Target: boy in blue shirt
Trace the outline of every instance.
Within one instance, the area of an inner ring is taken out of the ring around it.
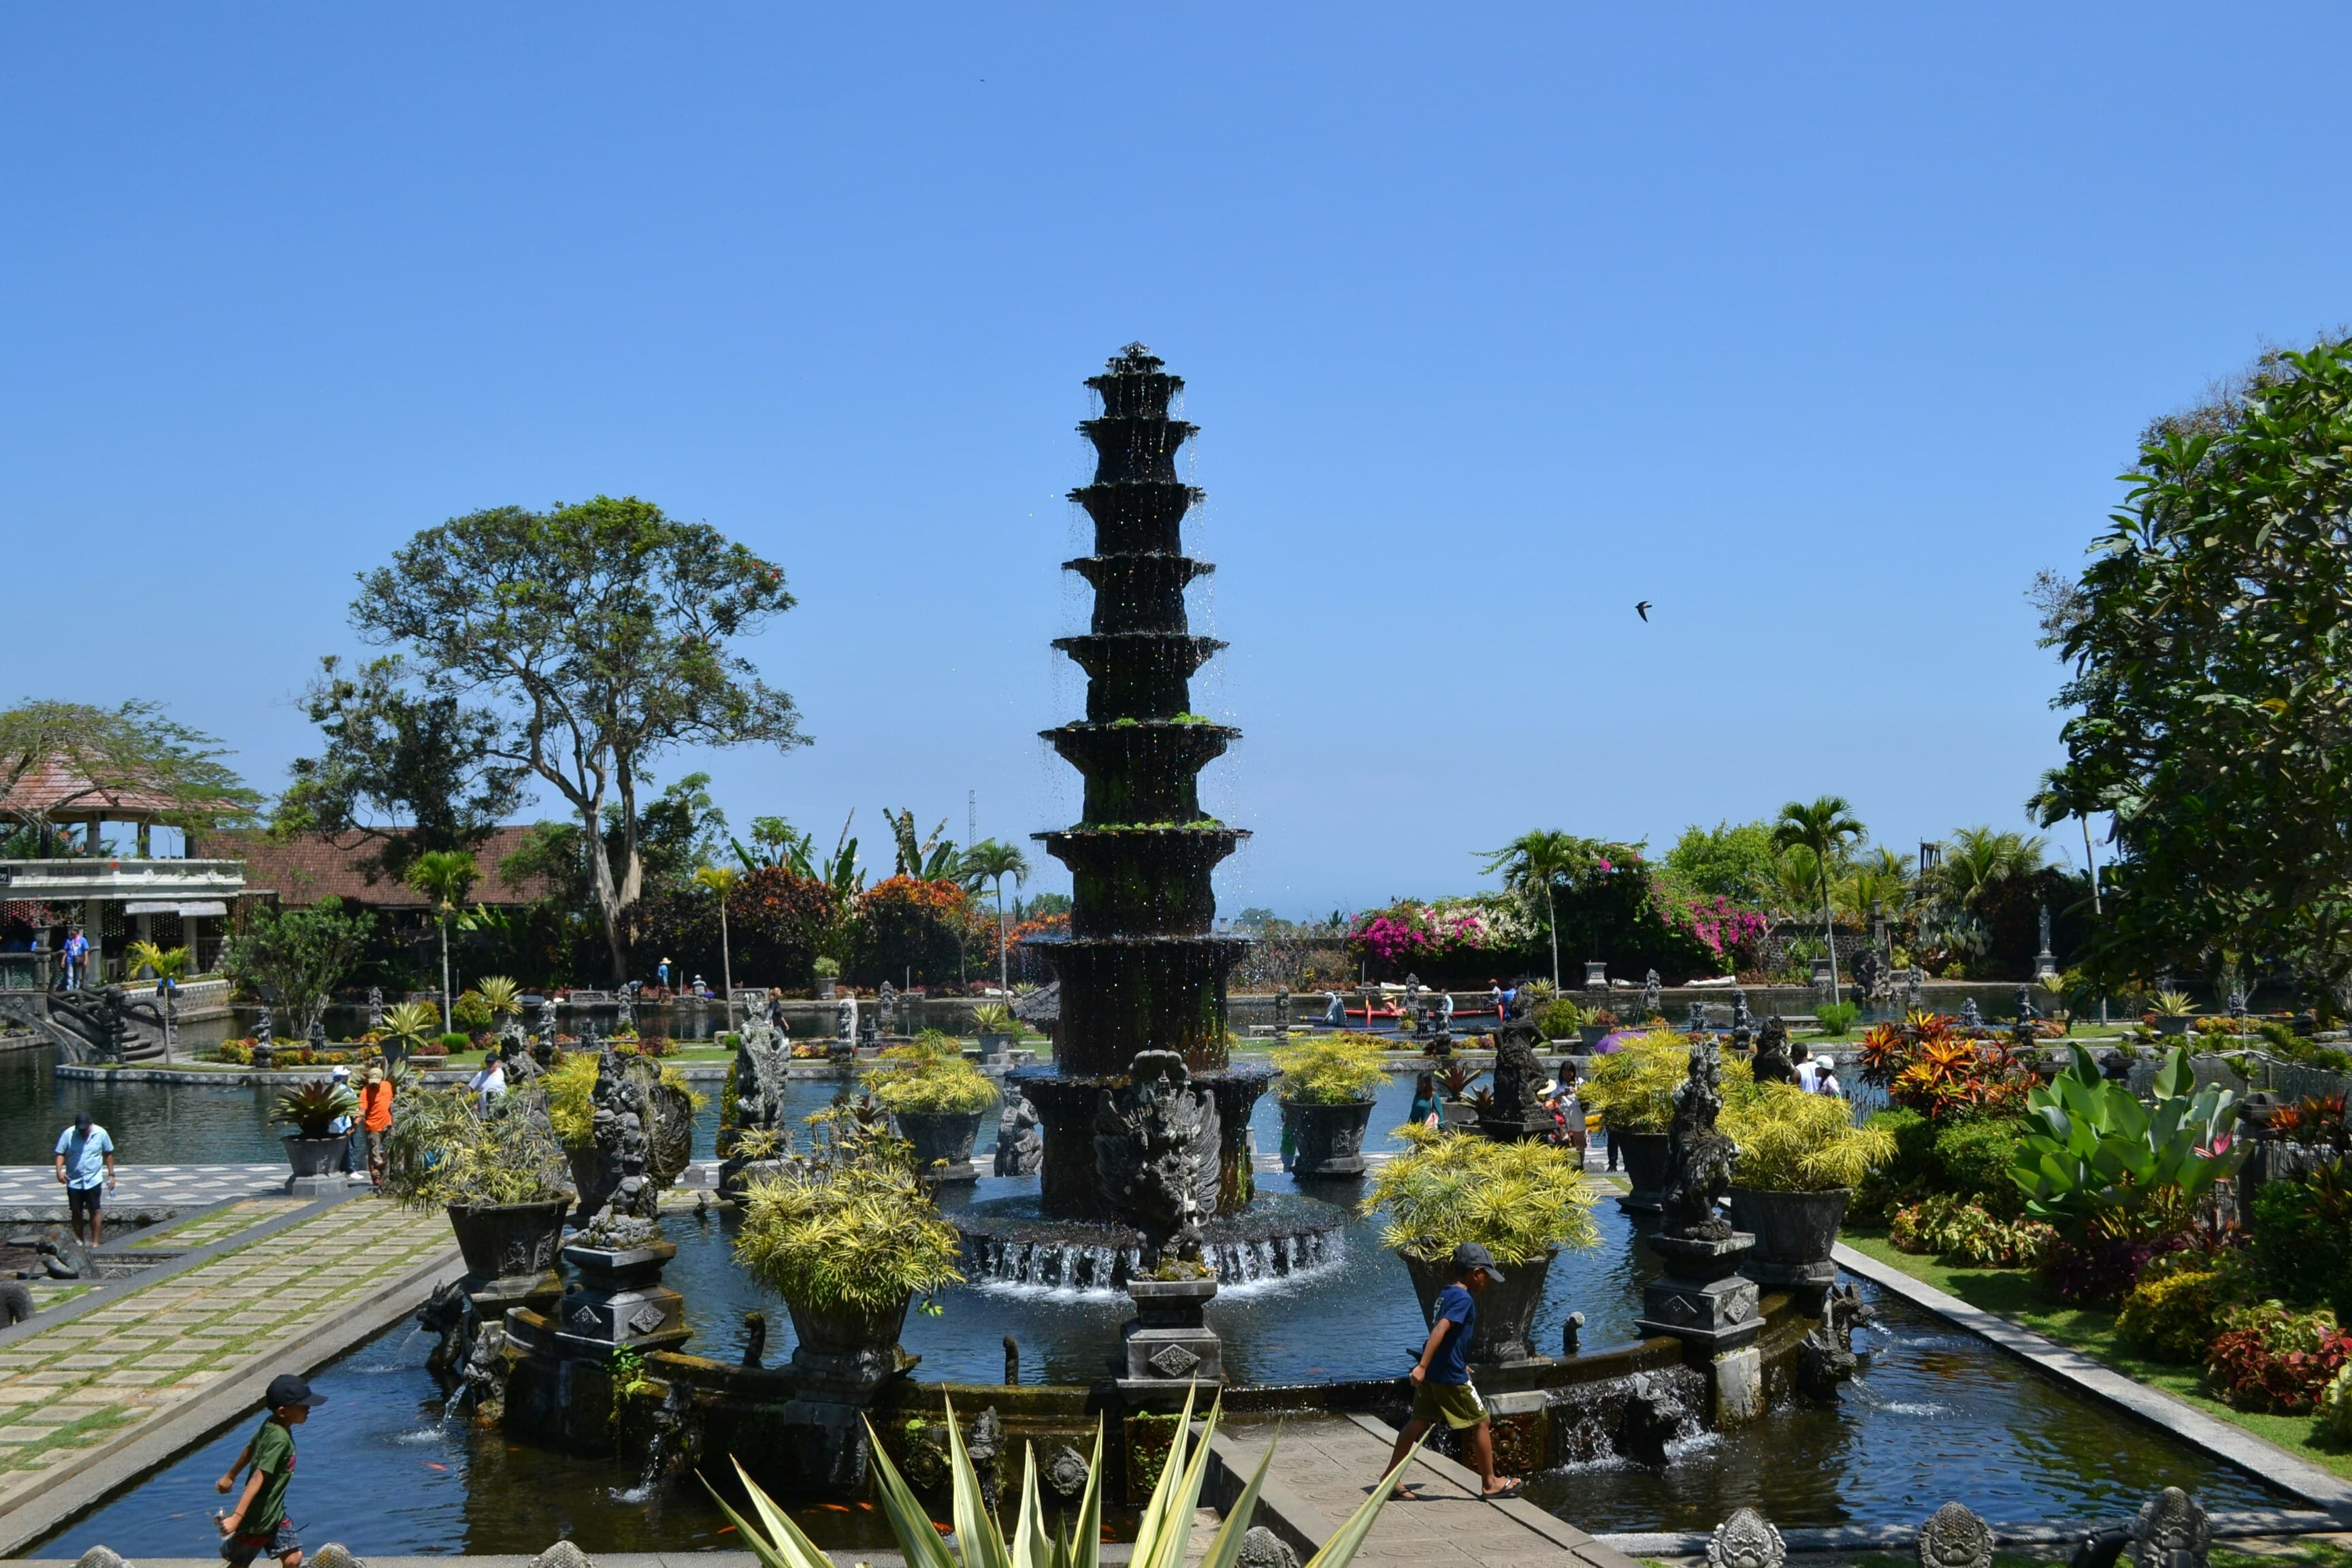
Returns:
[[[1398,1467],[1439,1418],[1462,1435],[1463,1456],[1480,1479],[1482,1495],[1490,1501],[1517,1497],[1525,1485],[1519,1479],[1495,1475],[1489,1417],[1469,1377],[1468,1354],[1476,1325],[1475,1299],[1490,1282],[1504,1279],[1489,1250],[1479,1243],[1464,1243],[1451,1256],[1457,1280],[1441,1291],[1433,1306],[1431,1333],[1409,1378],[1415,1391],[1410,1420],[1398,1438],[1389,1468]]]

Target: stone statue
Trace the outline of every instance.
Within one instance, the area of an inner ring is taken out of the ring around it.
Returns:
[[[1001,1420],[994,1405],[986,1406],[974,1424],[965,1446],[966,1454],[979,1479],[982,1504],[992,1515],[998,1505],[1000,1486],[998,1462],[1003,1445],[1003,1435]]]
[[[625,1029],[634,1029],[635,1022],[635,982],[631,982],[621,986],[616,993],[616,1034]]]
[[[1653,967],[1646,972],[1640,1000],[1640,1019],[1643,1021],[1658,1015],[1661,1005],[1661,977]]]
[[[600,1053],[598,1077],[591,1096],[596,1168],[593,1191],[595,1204],[580,1240],[587,1247],[625,1251],[659,1240],[658,1190],[647,1173],[648,1123],[657,1113],[645,1080],[631,1071],[608,1046]],[[589,1208],[590,1194],[583,1194],[583,1208]]]
[[[836,997],[836,1039],[845,1043],[854,1043],[858,1032],[858,1009],[856,998],[852,994],[844,994]]]
[[[2052,923],[2050,912],[2046,902],[2038,906],[2038,923],[2040,950],[2043,952],[2052,952]]]
[[[537,1022],[537,1033],[540,1043],[550,1049],[557,1048],[560,1038],[560,1027],[556,1003],[551,995],[541,999]]]
[[[1346,1017],[1343,1000],[1337,991],[1325,992],[1326,1005],[1323,1021],[1328,1026],[1334,1028],[1345,1028]]]
[[[877,989],[875,1026],[877,1035],[886,1037],[896,1036],[900,1033],[898,1014],[899,1006],[898,989],[886,979]]]
[[[1042,1166],[1044,1149],[1040,1118],[1033,1103],[1024,1096],[1016,1093],[1006,1096],[1002,1107],[992,1173],[999,1176],[1027,1176],[1036,1174]]]
[[[1289,1544],[1265,1526],[1254,1526],[1244,1532],[1234,1568],[1299,1568],[1299,1559]]]
[[[790,1046],[764,1019],[753,1016],[739,1030],[735,1071],[734,1144],[720,1169],[719,1185],[723,1194],[733,1190],[743,1183],[742,1172],[753,1160],[742,1151],[742,1133],[773,1133],[775,1148],[759,1157],[772,1160],[790,1147],[790,1128],[785,1106]]]
[[[1893,969],[1887,958],[1876,947],[1867,947],[1854,954],[1851,962],[1851,981],[1853,987],[1876,1004],[1891,996]]]
[[[1917,1557],[1921,1568],[1993,1568],[1995,1542],[1986,1522],[1964,1505],[1956,1501],[1944,1504],[1922,1527],[1917,1540]]]
[[[1708,1022],[1705,1003],[1694,999],[1689,1005],[1689,1013],[1685,1032],[1694,1036],[1707,1033]]]
[[[2204,1508],[2179,1488],[2168,1487],[2141,1509],[2132,1530],[2131,1556],[2136,1568],[2207,1568],[2211,1543],[2210,1522]]]
[[[1744,1054],[1749,1049],[1753,1030],[1753,1017],[1748,1006],[1744,988],[1735,988],[1730,1026],[1731,1045],[1735,1050]]]
[[[384,1006],[383,992],[381,986],[371,986],[368,994],[367,1029],[371,1032],[381,1032],[384,1023]]]
[[[1975,999],[1972,995],[1964,999],[1959,1019],[1961,1028],[1971,1031],[1980,1029],[1983,1026],[1981,1013]]]
[[[1788,1028],[1784,1018],[1776,1013],[1765,1020],[1758,1039],[1753,1067],[1754,1079],[1759,1082],[1794,1083],[1797,1075],[1791,1057]]]
[[[1925,1007],[1924,993],[1925,973],[1916,960],[1907,970],[1906,985],[1906,1012],[1921,1012]]]
[[[1780,1533],[1755,1509],[1742,1506],[1718,1525],[1707,1545],[1706,1554],[1706,1568],[1780,1568],[1787,1562],[1788,1551]]]
[[[1202,1264],[1201,1222],[1214,1208],[1220,1176],[1220,1121],[1211,1094],[1190,1088],[1188,1071],[1179,1053],[1145,1050],[1131,1060],[1128,1085],[1104,1094],[1097,1114],[1097,1164],[1113,1205],[1142,1233],[1142,1268],[1149,1273],[1167,1263]]]
[[[1290,1032],[1291,1016],[1291,1004],[1290,994],[1286,986],[1278,986],[1275,995],[1275,1026],[1277,1038],[1286,1039]]]
[[[266,1002],[258,1008],[255,1034],[257,1048],[274,1047],[274,1021],[272,1008]]]
[[[329,1048],[327,1032],[322,1016],[313,1019],[307,1033],[306,1044],[309,1048],[316,1052],[323,1052]]]
[[[1523,1142],[1546,1136],[1556,1124],[1542,1104],[1541,1087],[1549,1076],[1535,1052],[1541,1037],[1530,1016],[1531,1000],[1522,987],[1496,1032],[1496,1059],[1493,1073],[1492,1110],[1481,1118],[1480,1129],[1487,1137],[1505,1142]]]
[[[1675,1107],[1669,1131],[1668,1175],[1662,1194],[1666,1235],[1681,1239],[1718,1242],[1731,1238],[1733,1227],[1716,1212],[1716,1202],[1728,1190],[1737,1150],[1730,1139],[1716,1130],[1721,1104],[1719,1047],[1710,1039],[1692,1048],[1687,1081],[1675,1092]]]

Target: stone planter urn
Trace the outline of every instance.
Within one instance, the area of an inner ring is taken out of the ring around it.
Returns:
[[[854,1368],[884,1369],[883,1375],[899,1369],[898,1342],[912,1297],[906,1297],[891,1308],[872,1311],[846,1305],[813,1306],[787,1300],[787,1306],[797,1341],[792,1362],[797,1367],[803,1365],[803,1357],[821,1358],[824,1365],[814,1369],[838,1376],[855,1376]]]
[[[1633,1190],[1618,1199],[1622,1208],[1632,1213],[1662,1213],[1662,1192],[1668,1174],[1668,1134],[1623,1132],[1611,1130],[1608,1136],[1622,1151],[1622,1163]]]
[[[1441,1128],[1446,1131],[1474,1132],[1478,1129],[1480,1118],[1476,1107],[1468,1100],[1443,1100],[1439,1106]]]
[[[1533,1321],[1556,1250],[1538,1258],[1504,1267],[1506,1279],[1490,1282],[1476,1299],[1476,1326],[1468,1358],[1475,1366],[1536,1360],[1532,1341]],[[1456,1279],[1448,1255],[1431,1262],[1402,1250],[1396,1253],[1410,1273],[1425,1323],[1433,1323],[1437,1295]]]
[[[587,1197],[595,1189],[599,1173],[599,1163],[595,1150],[592,1146],[585,1149],[566,1148],[565,1152],[575,1193],[580,1194],[578,1219],[584,1224],[591,1211]]]
[[[499,1205],[446,1205],[446,1212],[467,1270],[463,1286],[485,1322],[500,1321],[507,1307],[535,1301],[551,1302],[562,1295],[562,1282],[556,1269],[565,1216],[572,1206],[570,1199],[560,1197],[537,1203]]]
[[[298,1133],[283,1138],[295,1179],[340,1175],[342,1157],[350,1141],[344,1136],[318,1139],[304,1138]]]
[[[1361,1175],[1367,1169],[1362,1149],[1374,1103],[1369,1100],[1360,1103],[1283,1103],[1281,1112],[1295,1151],[1291,1174],[1296,1178],[1345,1178]]]
[[[977,1036],[979,1049],[983,1058],[1007,1052],[1011,1049],[1015,1037],[1012,1033],[1004,1031],[982,1031]]]
[[[918,1170],[924,1180],[936,1183],[976,1181],[980,1173],[971,1157],[976,1136],[983,1112],[976,1111],[925,1112],[900,1111],[893,1113],[901,1136],[913,1145]]]
[[[1578,1035],[1585,1052],[1589,1052],[1612,1031],[1609,1026],[1598,1025],[1579,1026]]]
[[[2163,1037],[2181,1037],[2188,1032],[2192,1017],[2188,1015],[2158,1015],[2156,1021],[2158,1034]]]
[[[1755,1245],[1741,1270],[1763,1288],[1819,1289],[1833,1284],[1838,1268],[1831,1257],[1853,1189],[1810,1193],[1771,1191],[1736,1187],[1731,1188],[1732,1222],[1738,1231],[1754,1234]]]
[[[832,977],[817,977],[813,980],[814,996],[816,1000],[832,1000],[835,994],[836,980]]]

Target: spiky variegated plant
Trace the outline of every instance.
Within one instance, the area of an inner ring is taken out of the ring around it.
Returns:
[[[411,1051],[439,1036],[439,1014],[431,1005],[421,1002],[404,1002],[385,1009],[379,1033],[382,1039],[401,1044]]]
[[[991,1079],[961,1057],[951,1037],[928,1032],[912,1045],[886,1048],[877,1065],[861,1075],[861,1084],[876,1101],[893,1112],[930,1113],[982,1111],[997,1103],[998,1093]]]
[[[494,1018],[517,1016],[521,1013],[520,988],[518,983],[509,977],[494,975],[478,979],[473,988],[488,1006]]]
[[[1444,1258],[1462,1242],[1481,1242],[1505,1268],[1549,1254],[1560,1247],[1592,1247],[1599,1240],[1589,1212],[1595,1196],[1572,1158],[1559,1146],[1539,1142],[1498,1142],[1477,1134],[1441,1132],[1421,1125],[1395,1130],[1412,1148],[1378,1166],[1361,1212],[1388,1214],[1383,1244],[1426,1260]]]
[[[870,1450],[881,1507],[909,1568],[1099,1568],[1103,1431],[1098,1427],[1086,1488],[1066,1536],[1050,1532],[1041,1506],[1034,1447],[1027,1450],[1021,1503],[1010,1538],[985,1502],[980,1478],[963,1442],[950,1402],[947,1406],[955,1552],[951,1552],[869,1426]],[[1192,1401],[1189,1394],[1151,1498],[1139,1517],[1131,1568],[1184,1568],[1192,1521],[1201,1494],[1222,1404],[1212,1407],[1199,1438],[1191,1438]],[[765,1568],[834,1568],[830,1560],[736,1463],[736,1468],[759,1522],[740,1516],[711,1488],[720,1508]],[[1391,1472],[1304,1568],[1344,1568],[1360,1550],[1403,1467],[1414,1461],[1411,1454]],[[1234,1568],[1276,1445],[1271,1444],[1196,1568]]]
[[[814,1148],[787,1159],[775,1175],[752,1182],[744,1194],[744,1218],[734,1247],[735,1258],[751,1275],[790,1301],[820,1308],[848,1307],[876,1312],[899,1308],[912,1295],[931,1293],[964,1279],[956,1268],[961,1238],[945,1221],[915,1172],[908,1145],[865,1124],[845,1106],[808,1118],[817,1130]]]
[[[1733,1140],[1739,1149],[1733,1179],[1736,1185],[1762,1191],[1804,1193],[1834,1191],[1857,1186],[1864,1176],[1892,1158],[1896,1149],[1893,1133],[1884,1128],[1854,1125],[1851,1105],[1841,1098],[1808,1092],[1791,1084],[1768,1082],[1726,1099],[1717,1128]]]
[[[1580,1100],[1612,1132],[1663,1134],[1668,1131],[1674,1110],[1674,1095],[1688,1079],[1689,1042],[1673,1029],[1657,1029],[1624,1044],[1621,1049],[1596,1059],[1580,1089]],[[1747,1061],[1727,1054],[1719,1064],[1725,1095],[1731,1097],[1753,1079]]]
[[[478,1113],[474,1097],[462,1088],[413,1089],[396,1096],[393,1126],[386,1141],[386,1191],[404,1206],[431,1209],[446,1205],[494,1205],[542,1202],[570,1195],[568,1164],[542,1114],[536,1089],[515,1091],[488,1117]]]
[[[1273,1063],[1281,1076],[1277,1087],[1278,1099],[1288,1104],[1360,1104],[1371,1101],[1387,1076],[1381,1061],[1382,1043],[1374,1037],[1359,1034],[1339,1033],[1315,1037],[1298,1045],[1277,1047],[1272,1053]]]

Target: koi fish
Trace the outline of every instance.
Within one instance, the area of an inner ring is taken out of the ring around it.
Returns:
[[[447,1472],[448,1467],[439,1463],[429,1461],[422,1461],[425,1467],[439,1471]]]

